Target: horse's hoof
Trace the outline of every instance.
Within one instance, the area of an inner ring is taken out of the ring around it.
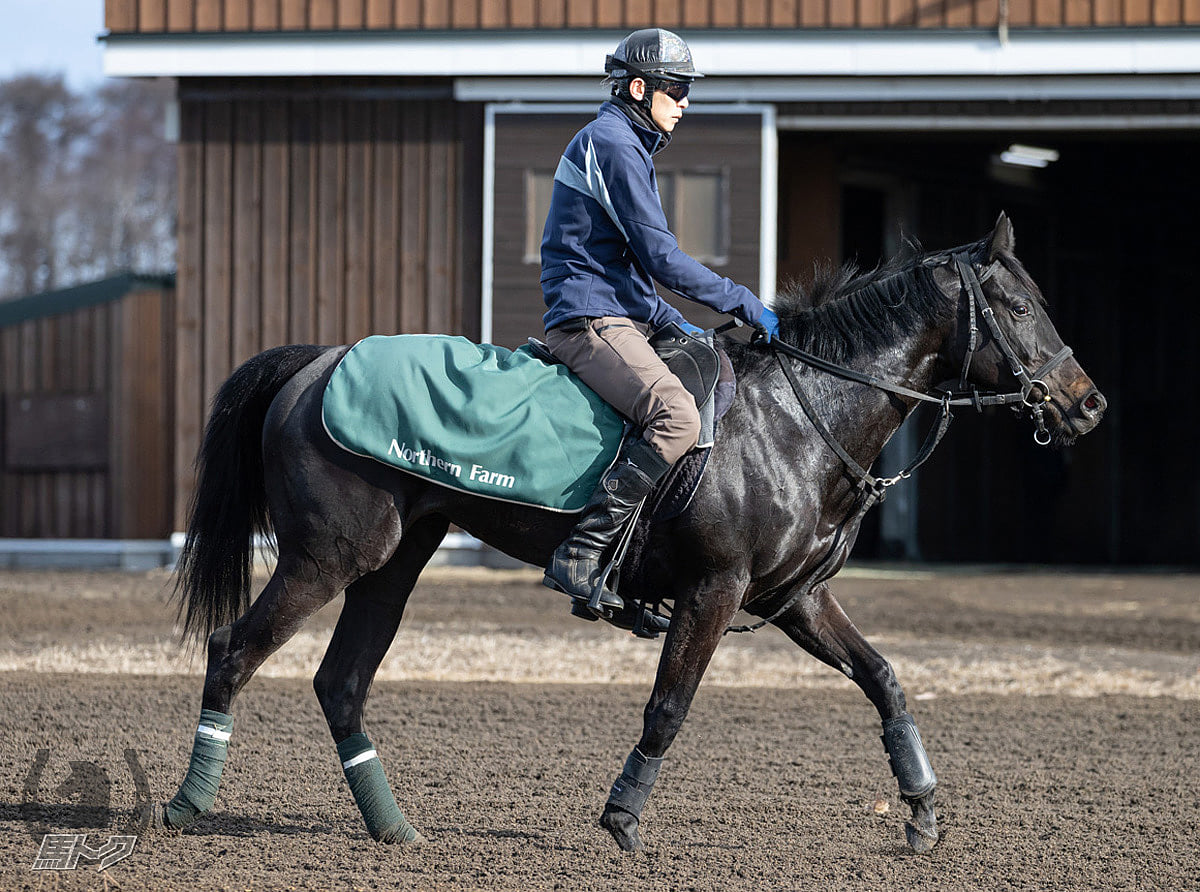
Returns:
[[[142,833],[153,834],[179,834],[179,830],[170,826],[166,818],[164,802],[146,802],[138,807],[134,815],[134,824]]]
[[[935,847],[939,840],[936,830],[931,832],[922,830],[911,823],[906,821],[905,828],[905,836],[910,849],[917,854],[927,854]]]
[[[607,805],[600,819],[600,823],[612,836],[622,850],[630,852],[641,851],[645,848],[639,833],[639,821],[637,817],[622,810]]]
[[[427,842],[426,838],[405,822],[405,823],[382,833],[376,840],[381,843],[408,846],[421,844]]]

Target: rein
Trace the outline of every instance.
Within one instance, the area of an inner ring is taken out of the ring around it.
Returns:
[[[986,406],[1020,404],[1030,409],[1037,428],[1033,439],[1041,446],[1051,442],[1043,417],[1044,404],[1051,399],[1044,377],[1073,354],[1067,345],[1032,373],[1019,359],[995,318],[995,314],[983,295],[982,284],[995,273],[1000,261],[995,260],[978,275],[965,251],[951,255],[968,302],[969,337],[957,391],[942,390],[939,395],[927,394],[835,363],[775,339],[769,345],[807,418],[857,482],[856,505],[836,529],[834,541],[808,579],[776,612],[754,624],[728,627],[725,632],[754,632],[775,621],[819,583],[833,575],[829,572],[841,553],[845,530],[853,528],[874,505],[884,500],[888,488],[907,478],[932,455],[950,426],[953,407],[971,406],[980,411]],[[939,416],[913,459],[896,476],[877,478],[850,456],[821,418],[800,385],[793,368],[786,356],[832,375],[890,393],[940,405]],[[980,344],[977,314],[982,317],[1021,388],[1007,393],[981,393],[967,382],[973,356]],[[941,258],[933,266],[947,262]]]

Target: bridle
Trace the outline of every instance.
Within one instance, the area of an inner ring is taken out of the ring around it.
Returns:
[[[964,289],[968,291],[969,337],[958,387],[959,392],[978,393],[969,385],[968,378],[971,361],[978,346],[979,332],[976,320],[976,308],[985,321],[989,331],[1008,363],[1010,371],[1018,381],[1021,389],[1011,393],[990,395],[988,405],[1011,405],[1019,403],[1029,409],[1036,426],[1034,440],[1039,445],[1048,445],[1051,438],[1044,421],[1044,405],[1051,400],[1049,389],[1043,378],[1073,354],[1073,349],[1066,345],[1035,371],[1030,371],[1018,357],[997,322],[994,312],[983,296],[982,285],[998,268],[1000,261],[996,259],[977,275],[967,253],[954,253],[952,258]],[[958,402],[953,404],[974,404],[971,397],[965,397],[967,403]]]
[[[857,482],[857,504],[837,528],[831,547],[805,583],[771,616],[751,625],[727,628],[727,632],[753,632],[776,620],[819,582],[827,578],[840,553],[844,530],[851,528],[877,503],[884,500],[888,488],[905,479],[929,459],[949,427],[954,407],[970,406],[981,412],[985,406],[1006,405],[1029,410],[1036,427],[1033,440],[1040,445],[1047,445],[1051,438],[1044,421],[1044,405],[1052,399],[1044,378],[1074,353],[1068,345],[1032,372],[1020,359],[1005,335],[983,293],[982,285],[1001,267],[998,258],[977,272],[966,251],[933,256],[921,264],[931,268],[953,263],[968,307],[968,342],[956,389],[934,388],[934,393],[925,393],[834,363],[773,338],[769,345],[807,418]],[[852,458],[818,414],[802,388],[788,357],[832,375],[890,393],[939,405],[939,416],[920,449],[902,471],[891,477],[876,477]],[[997,344],[1020,388],[1006,393],[981,392],[968,381],[971,362],[980,345],[979,316]]]
[[[769,344],[802,408],[822,437],[864,487],[881,499],[886,488],[905,478],[929,457],[950,424],[953,408],[969,406],[979,411],[988,406],[1004,405],[1028,408],[1036,424],[1034,439],[1041,446],[1051,442],[1044,418],[1044,405],[1052,399],[1045,377],[1073,354],[1072,348],[1065,346],[1038,368],[1032,371],[1020,360],[996,319],[994,312],[984,296],[982,286],[1000,267],[1000,260],[994,260],[978,273],[967,252],[955,252],[947,262],[946,255],[937,255],[922,264],[931,268],[953,262],[968,309],[968,341],[957,388],[934,387],[934,393],[925,393],[829,361],[776,339]],[[784,357],[789,357],[824,372],[887,392],[940,406],[939,420],[921,450],[905,470],[890,478],[875,478],[850,457],[818,415],[800,385],[792,365]],[[991,336],[998,346],[1019,386],[1017,390],[1001,393],[980,391],[968,381],[972,360],[980,345],[979,316],[983,319]]]

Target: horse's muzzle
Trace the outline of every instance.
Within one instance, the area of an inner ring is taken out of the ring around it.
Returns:
[[[1085,377],[1070,389],[1080,394],[1069,406],[1069,410],[1061,417],[1062,427],[1056,434],[1056,439],[1060,444],[1068,445],[1080,436],[1089,432],[1097,426],[1103,417],[1107,408],[1107,400],[1088,378]]]

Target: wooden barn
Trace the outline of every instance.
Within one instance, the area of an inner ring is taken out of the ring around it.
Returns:
[[[174,476],[175,298],[173,277],[124,274],[86,285],[0,302],[0,539],[167,539],[174,528]]]
[[[106,72],[115,76],[177,78],[180,173],[175,416],[175,525],[180,528],[206,403],[234,364],[263,348],[288,341],[349,342],[369,333],[444,331],[512,345],[540,332],[537,248],[549,179],[565,141],[606,96],[600,81],[604,57],[630,29],[658,24],[682,33],[705,74],[672,147],[657,159],[667,212],[688,250],[765,297],[823,260],[873,263],[913,234],[930,248],[959,244],[984,234],[1002,208],[1015,220],[1020,255],[1047,292],[1060,331],[1110,400],[1110,418],[1068,453],[1039,450],[1005,412],[962,418],[937,456],[866,527],[858,554],[947,560],[1194,564],[1199,536],[1200,485],[1186,473],[1196,423],[1184,414],[1200,351],[1177,308],[1196,291],[1185,269],[1197,232],[1191,208],[1200,195],[1194,161],[1200,132],[1200,7],[1198,0],[821,0],[144,0],[106,0]],[[919,435],[905,428],[883,460],[896,465]]]

